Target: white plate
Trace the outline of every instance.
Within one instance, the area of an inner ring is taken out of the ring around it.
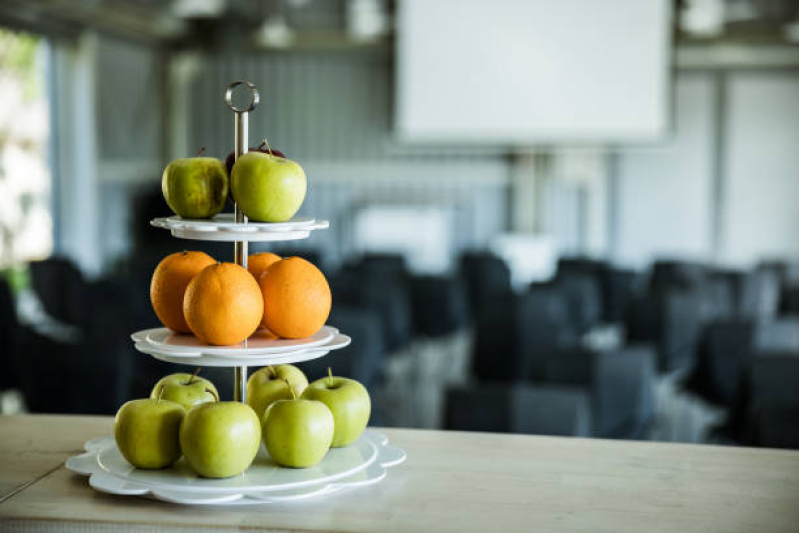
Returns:
[[[403,462],[407,456],[401,449],[391,446],[383,435],[368,429],[357,442],[346,448],[332,449],[317,466],[307,469],[288,469],[274,465],[262,447],[254,464],[242,475],[222,480],[200,479],[184,465],[183,459],[170,469],[151,471],[135,469],[121,457],[112,438],[95,439],[86,443],[87,452],[69,459],[66,463],[67,468],[77,473],[90,476],[90,485],[98,491],[121,495],[144,496],[174,503],[198,505],[230,505],[287,502],[325,495],[344,489],[376,483],[386,476],[385,469]]]
[[[155,349],[175,355],[181,354],[230,355],[236,356],[249,355],[281,354],[289,352],[305,350],[323,345],[330,342],[338,334],[338,330],[330,326],[323,326],[317,333],[310,337],[302,339],[285,339],[272,337],[265,330],[261,330],[242,343],[229,346],[216,346],[207,344],[191,334],[177,334],[166,328],[156,328],[140,331],[130,335],[135,342],[143,342]]]
[[[232,213],[222,213],[210,219],[184,219],[177,216],[158,218],[152,220],[151,225],[169,230],[173,236],[181,238],[208,241],[282,241],[302,239],[307,238],[314,229],[327,229],[330,224],[326,221],[303,217],[298,217],[286,222],[276,223],[264,223],[258,222],[236,223]]]
[[[265,366],[303,362],[323,357],[330,352],[326,349],[318,349],[304,350],[287,354],[270,354],[258,356],[243,356],[239,357],[229,356],[215,356],[198,354],[193,356],[182,355],[173,355],[166,352],[160,352],[142,343],[136,343],[135,348],[141,352],[159,360],[172,363],[204,367]]]
[[[305,350],[300,350],[282,353],[273,353],[258,355],[236,355],[232,354],[218,355],[208,355],[198,352],[188,353],[184,352],[175,354],[167,350],[160,350],[146,342],[135,342],[135,348],[139,351],[162,361],[197,366],[223,367],[240,366],[263,366],[302,362],[322,357],[332,350],[343,348],[351,343],[350,337],[338,333],[328,344]]]

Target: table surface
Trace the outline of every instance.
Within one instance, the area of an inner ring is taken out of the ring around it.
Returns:
[[[387,478],[375,486],[358,488],[314,500],[286,504],[237,507],[187,507],[139,498],[108,495],[91,490],[86,479],[63,468],[65,459],[80,452],[86,439],[112,434],[113,419],[106,417],[22,416],[0,418],[0,531],[75,531],[112,529],[126,531],[239,531],[243,530],[360,532],[365,531],[608,531],[678,531],[742,531],[799,532],[799,452],[792,451],[604,440],[397,429],[382,429],[392,442],[407,451],[407,462],[389,470]]]

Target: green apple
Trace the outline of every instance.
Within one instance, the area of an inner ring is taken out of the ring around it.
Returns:
[[[161,398],[165,400],[173,401],[182,405],[187,410],[197,404],[215,401],[219,401],[218,391],[212,382],[204,378],[197,377],[200,368],[194,374],[182,373],[176,373],[167,376],[158,381],[151,393],[151,398]]]
[[[180,446],[189,465],[198,475],[209,478],[224,478],[241,474],[251,465],[257,453],[261,440],[261,426],[259,418],[248,405],[233,401],[200,403],[189,410],[180,428]]]
[[[320,401],[327,405],[333,415],[335,422],[335,434],[333,438],[332,447],[341,447],[346,446],[358,439],[367,425],[370,416],[371,406],[369,394],[365,387],[357,381],[342,377],[334,377],[328,368],[329,375],[310,383],[301,397],[306,399]]]
[[[264,367],[252,374],[247,382],[246,398],[247,404],[251,406],[259,417],[262,417],[266,409],[276,400],[293,398],[291,388],[297,395],[302,394],[308,384],[307,378],[301,370],[295,366],[287,364],[281,365]]]
[[[127,461],[136,467],[146,469],[161,469],[173,464],[181,457],[181,449],[179,443],[179,430],[186,413],[184,407],[178,403],[161,399],[137,399],[125,403],[116,414],[114,425],[114,434],[118,448]]]
[[[178,215],[184,218],[199,219],[212,217],[220,212],[223,208],[228,195],[229,187],[229,181],[225,163],[218,159],[209,157],[177,158],[169,163],[162,175],[162,190],[164,198],[171,209]]]
[[[301,166],[292,160],[267,153],[257,152],[248,152],[237,159],[233,167],[230,182],[232,196],[240,210],[252,221],[267,222],[282,222],[291,219],[299,209],[304,200],[307,186],[305,174]]]
[[[265,446],[272,459],[279,465],[294,468],[305,468],[315,465],[325,456],[331,445],[334,434],[334,418],[328,407],[322,402],[298,398],[277,400],[268,407],[263,417],[262,432]]]

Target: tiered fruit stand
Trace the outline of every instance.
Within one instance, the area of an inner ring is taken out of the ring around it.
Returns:
[[[162,470],[143,470],[135,468],[123,458],[112,437],[91,440],[85,444],[86,452],[68,460],[66,465],[71,471],[90,476],[89,484],[96,490],[112,494],[143,496],[181,504],[251,504],[284,502],[326,495],[343,489],[376,483],[386,477],[386,468],[401,463],[405,458],[404,451],[388,445],[386,437],[368,428],[358,441],[347,447],[330,449],[323,460],[313,467],[304,469],[282,468],[270,460],[263,446],[249,469],[241,475],[225,479],[204,479],[195,474],[182,459],[170,468]],[[194,366],[234,367],[234,400],[245,402],[247,367],[293,363],[319,358],[334,350],[347,346],[352,339],[330,326],[325,326],[312,337],[298,340],[278,339],[259,331],[241,344],[232,346],[215,346],[204,344],[192,335],[176,334],[165,328],[154,328],[133,333],[132,338],[138,351],[163,361]],[[248,242],[271,242],[305,239],[315,230],[328,228],[328,221],[297,217],[284,223],[250,223],[235,206],[233,214],[220,214],[210,220],[186,220],[179,217],[159,218],[152,221],[151,225],[169,230],[177,238],[211,241],[233,242],[235,263],[247,268]],[[235,159],[246,153],[248,145],[248,114],[257,107],[259,100],[257,88],[249,82],[236,81],[227,86],[224,100],[235,116]],[[233,90],[242,85],[250,89],[251,99],[247,107],[238,107],[233,104]]]

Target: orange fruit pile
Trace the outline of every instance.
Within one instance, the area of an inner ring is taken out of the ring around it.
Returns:
[[[160,321],[168,328],[179,333],[192,333],[205,343],[216,345],[233,345],[243,342],[261,326],[278,337],[297,339],[312,336],[324,325],[329,315],[332,303],[330,288],[322,272],[311,263],[299,257],[281,258],[273,253],[260,253],[249,256],[247,269],[232,263],[219,263],[203,252],[183,252],[170,255],[163,259],[153,274],[150,291],[152,305]]]

